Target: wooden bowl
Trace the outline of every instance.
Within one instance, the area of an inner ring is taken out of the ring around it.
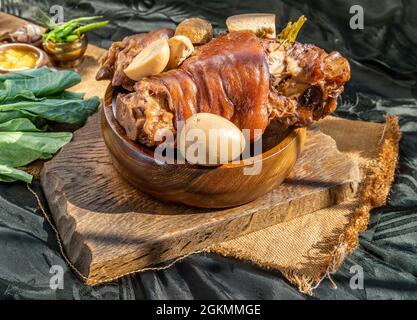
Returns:
[[[305,128],[294,129],[289,131],[284,138],[278,139],[272,134],[263,140],[263,152],[260,156],[251,158],[236,164],[230,163],[214,167],[206,167],[188,164],[163,164],[156,162],[151,149],[128,139],[123,128],[117,122],[113,113],[113,105],[115,101],[115,95],[110,85],[106,92],[104,105],[101,111],[101,126],[103,138],[112,158],[113,165],[125,180],[143,192],[163,201],[169,201],[196,207],[209,208],[222,208],[240,205],[251,201],[263,195],[278,186],[287,176],[293,167],[304,145],[306,134]],[[260,165],[260,172],[255,175],[245,175],[244,169],[252,168],[254,164]]]
[[[46,56],[45,52],[34,46],[29,44],[19,43],[6,43],[8,44],[4,44],[0,45],[0,51],[6,50],[12,48],[21,49],[34,52],[37,56],[37,60],[34,68],[38,68],[43,66],[47,64],[48,62],[47,56]],[[18,72],[28,70],[32,68],[7,69],[6,69],[0,68],[0,73],[5,73]]]

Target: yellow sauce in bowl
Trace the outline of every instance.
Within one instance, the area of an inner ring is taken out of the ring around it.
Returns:
[[[23,69],[27,69],[34,68],[39,57],[37,53],[23,48],[6,48],[0,51],[0,68],[10,70]]]

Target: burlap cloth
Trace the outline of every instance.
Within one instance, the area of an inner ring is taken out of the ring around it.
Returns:
[[[310,294],[323,278],[336,271],[348,253],[352,252],[357,247],[359,233],[366,230],[371,209],[384,205],[386,201],[394,175],[397,161],[400,132],[397,117],[386,116],[386,124],[380,124],[329,117],[319,122],[320,129],[335,140],[340,151],[356,159],[359,163],[361,174],[359,191],[355,197],[347,202],[290,220],[238,238],[212,246],[205,251],[245,260],[260,267],[278,270],[303,293]],[[108,81],[97,82],[94,78],[98,65],[97,60],[105,50],[89,45],[83,63],[75,70],[81,74],[82,82],[73,89],[76,91],[85,92],[87,96],[97,95],[103,97]],[[0,13],[0,37],[25,22],[15,17]],[[26,168],[32,173],[38,175],[41,164],[37,163]]]

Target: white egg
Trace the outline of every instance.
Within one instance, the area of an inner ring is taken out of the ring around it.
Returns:
[[[199,113],[193,115],[186,120],[182,128],[179,128],[179,133],[177,143],[179,149],[184,158],[190,163],[204,165],[219,165],[229,162],[238,158],[243,151],[246,145],[246,140],[240,129],[230,121],[220,116],[209,113]]]

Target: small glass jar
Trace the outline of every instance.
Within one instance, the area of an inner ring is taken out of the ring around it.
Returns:
[[[69,43],[58,43],[51,41],[43,41],[43,47],[45,51],[48,55],[52,62],[56,67],[65,68],[72,68],[78,65],[82,60],[82,58],[87,48],[88,44],[87,36],[82,33],[81,37],[74,41]]]

